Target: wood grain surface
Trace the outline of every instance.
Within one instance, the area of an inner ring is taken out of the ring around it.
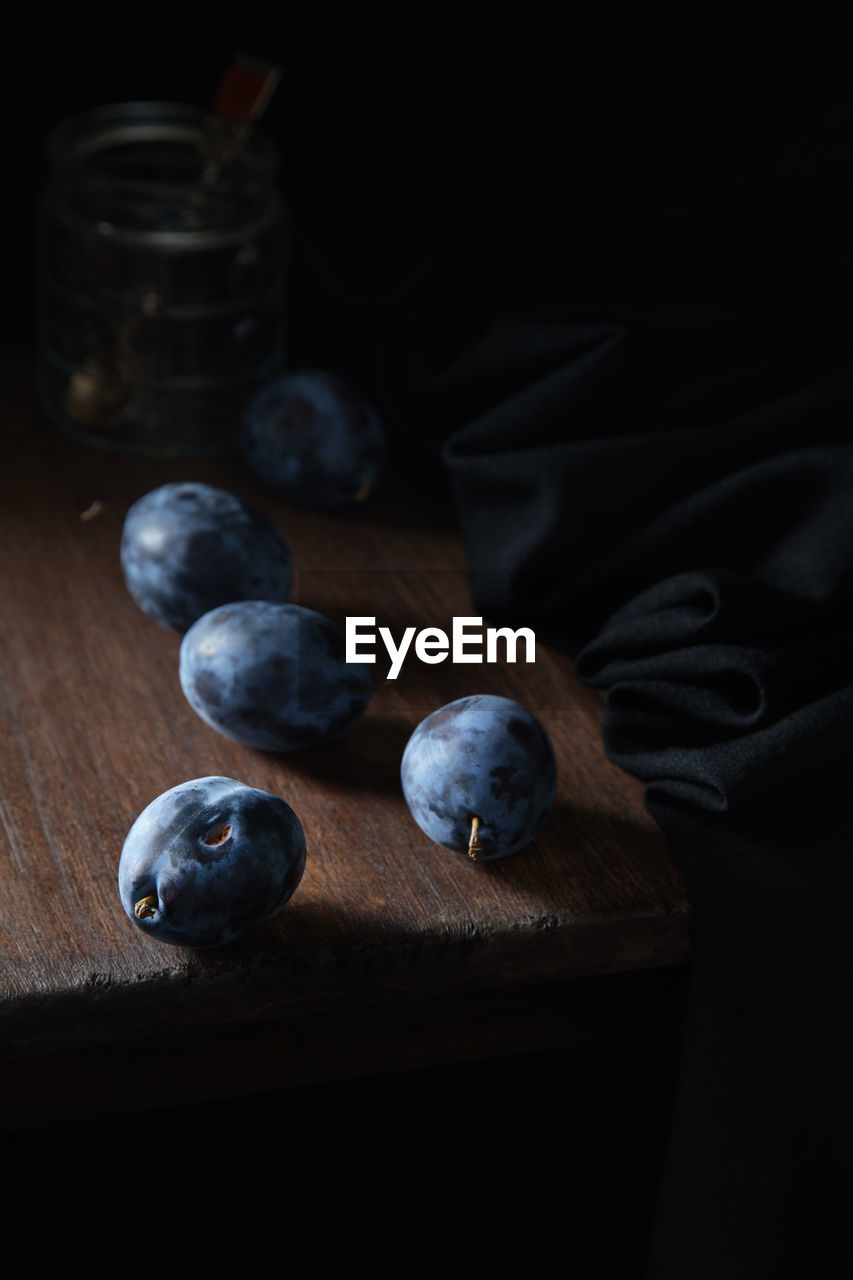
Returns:
[[[118,555],[123,516],[134,499],[166,480],[197,479],[225,486],[267,512],[291,545],[296,573],[292,599],[336,618],[369,614],[398,634],[408,625],[449,627],[452,616],[473,614],[461,542],[451,526],[431,518],[416,494],[392,485],[350,514],[330,515],[295,509],[258,488],[235,458],[153,461],[90,450],[63,437],[45,421],[37,405],[32,361],[12,352],[0,367],[4,456],[0,517],[0,1033],[4,1055],[21,1058],[77,1049],[106,1052],[151,1036],[192,1029],[211,1037],[297,1014],[314,1017],[378,1005],[522,990],[525,985],[678,964],[687,953],[687,915],[681,879],[662,838],[642,807],[641,785],[607,762],[600,743],[601,702],[574,680],[570,659],[538,645],[536,665],[427,666],[410,657],[396,682],[381,681],[364,719],[337,744],[297,755],[264,754],[227,740],[197,718],[182,695],[177,674],[180,637],[142,615],[123,584]],[[206,953],[173,948],[145,937],[124,916],[115,881],[124,836],[141,809],[168,786],[218,773],[283,795],[301,817],[307,835],[308,863],[302,884],[282,914],[234,947]],[[532,846],[510,859],[477,864],[436,847],[414,826],[401,795],[398,766],[407,738],[426,713],[472,691],[498,693],[520,700],[542,720],[554,743],[559,775],[556,809]]]

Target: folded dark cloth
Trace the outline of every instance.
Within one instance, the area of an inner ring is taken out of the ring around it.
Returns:
[[[483,613],[538,624],[574,651],[579,678],[607,692],[603,740],[612,759],[647,782],[646,801],[683,866],[692,913],[692,990],[681,1068],[679,1096],[650,1269],[653,1277],[776,1276],[796,1261],[831,1276],[848,1274],[853,1258],[845,1228],[828,1216],[828,1206],[850,1179],[853,1012],[853,818],[848,801],[853,726],[853,450],[845,418],[852,370],[841,360],[832,370],[804,371],[800,385],[765,383],[766,403],[722,420],[718,429],[685,425],[662,451],[660,431],[536,446],[529,418],[518,424],[518,449],[499,436],[490,452],[482,423],[458,432],[446,446]],[[546,559],[553,567],[528,573],[526,567]]]

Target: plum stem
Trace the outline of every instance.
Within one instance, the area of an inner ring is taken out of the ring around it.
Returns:
[[[216,847],[225,843],[231,835],[232,829],[232,824],[227,824],[222,827],[215,829],[202,839],[202,843],[209,847]]]
[[[134,914],[139,919],[144,919],[153,917],[156,913],[157,899],[156,894],[149,894],[135,903],[134,908]]]
[[[479,830],[480,820],[478,816],[473,816],[471,822],[471,834],[468,847],[468,854],[474,860],[480,860],[483,855],[482,847],[479,836]]]

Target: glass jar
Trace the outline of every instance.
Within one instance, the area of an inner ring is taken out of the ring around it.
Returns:
[[[213,133],[203,110],[187,104],[128,102],[98,108],[60,124],[49,140],[51,175],[41,203],[39,235],[39,381],[43,407],[59,426],[85,442],[125,452],[176,456],[223,450],[234,444],[243,405],[258,387],[283,368],[286,241],[284,206],[276,185],[277,154],[269,138],[253,130],[224,162],[211,150]]]

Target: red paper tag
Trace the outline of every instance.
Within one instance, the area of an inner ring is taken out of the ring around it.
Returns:
[[[214,107],[217,112],[228,118],[238,120],[257,120],[266,107],[281,77],[281,69],[240,53],[226,72],[215,94]]]

